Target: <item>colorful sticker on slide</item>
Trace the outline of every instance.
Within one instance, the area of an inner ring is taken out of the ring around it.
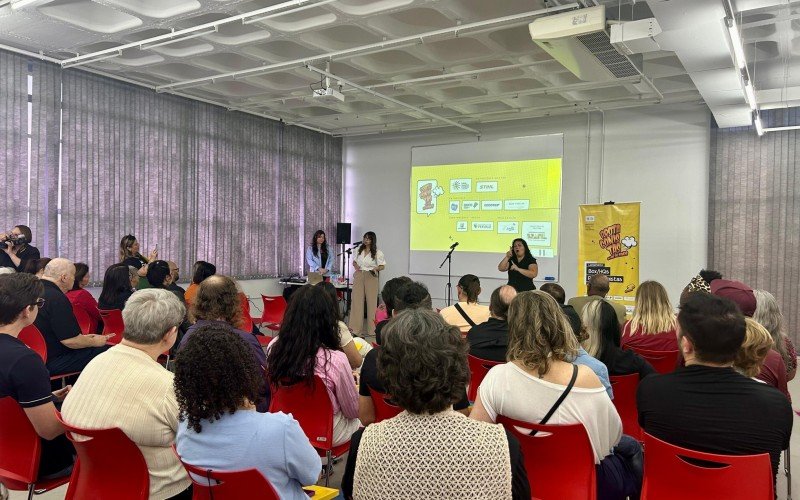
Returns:
[[[438,184],[437,180],[433,179],[431,180],[420,180],[417,184],[418,192],[417,201],[417,213],[422,214],[432,214],[436,212],[437,204],[436,200],[443,193],[443,189]]]

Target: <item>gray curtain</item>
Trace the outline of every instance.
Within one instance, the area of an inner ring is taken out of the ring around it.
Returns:
[[[0,52],[0,139],[5,147],[0,156],[0,168],[12,190],[3,202],[5,227],[25,222],[29,211],[32,230],[44,256],[62,256],[89,264],[93,282],[101,280],[106,266],[119,261],[118,246],[121,236],[130,233],[138,237],[145,255],[157,244],[160,258],[177,261],[184,279],[190,277],[191,265],[197,260],[213,261],[221,273],[247,278],[303,273],[303,252],[314,231],[320,228],[332,235],[341,212],[342,144],[340,139],[175,96],[165,95],[77,70],[63,70],[52,64],[33,62],[22,56]],[[28,182],[26,129],[22,126],[27,119],[27,77],[33,72],[32,176]],[[32,188],[31,208],[27,208],[27,186]],[[59,164],[59,131],[63,132]]]
[[[737,128],[721,129],[714,127],[711,132],[709,219],[709,267],[719,271],[725,276],[743,281],[752,287],[768,290],[776,296],[786,319],[789,335],[797,345],[800,326],[800,231],[800,150],[797,146],[800,136],[797,131],[770,132],[759,138],[752,128]],[[797,109],[762,112],[766,127],[800,124],[800,114]]]

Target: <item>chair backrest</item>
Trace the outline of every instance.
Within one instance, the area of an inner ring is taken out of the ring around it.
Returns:
[[[261,321],[262,323],[266,323],[278,325],[282,322],[287,305],[286,301],[283,296],[267,296],[262,294],[263,310]]]
[[[107,341],[108,344],[117,344],[122,340],[125,328],[121,310],[117,309],[112,309],[110,310],[101,310],[99,311],[104,324],[103,331],[103,335],[113,333],[116,334]]]
[[[265,500],[279,500],[279,495],[266,477],[256,469],[252,469],[232,471],[218,471],[197,467],[187,463],[181,459],[182,464],[187,471],[193,484],[193,490],[192,500],[237,500],[247,498],[257,498]]]
[[[78,456],[66,495],[66,500],[110,498],[117,500],[146,500],[149,496],[149,474],[146,462],[139,448],[119,428],[101,429],[82,429],[65,423],[60,413],[56,412],[57,417],[65,428],[67,438],[73,443]]]
[[[478,388],[483,379],[491,368],[496,365],[503,363],[501,362],[487,360],[468,354],[468,363],[470,371],[470,381],[467,395],[470,402],[476,400]]]
[[[37,353],[42,358],[43,362],[47,363],[47,351],[46,342],[42,334],[34,324],[31,324],[20,331],[18,338],[21,341],[28,347]]]
[[[390,396],[375,390],[369,386],[369,390],[375,410],[375,419],[374,423],[377,423],[383,420],[393,418],[404,410],[391,401]]]
[[[700,452],[676,446],[644,433],[646,453],[643,488],[641,498],[645,500],[673,499],[692,500],[715,498],[730,500],[774,499],[773,476],[769,454],[734,456]]]
[[[254,324],[251,316],[250,315],[250,303],[248,297],[243,293],[239,293],[243,323],[241,327],[242,330],[248,332],[252,332]]]
[[[291,413],[294,419],[297,420],[312,445],[317,449],[328,450],[333,448],[333,407],[326,388],[320,377],[315,375],[313,384],[309,385],[305,382],[299,382],[288,386],[272,384],[269,412],[278,412]]]
[[[638,422],[638,414],[636,396],[639,380],[639,373],[625,375],[614,375],[610,376],[610,380],[613,390],[614,398],[612,401],[622,421],[623,429],[624,433],[640,441],[642,440],[642,432]]]
[[[521,445],[532,496],[546,500],[554,499],[565,500],[594,500],[596,496],[596,475],[594,455],[587,432],[582,424],[560,425],[542,425],[529,423],[498,415],[497,422],[501,424],[518,439]],[[533,436],[529,435],[532,430],[539,431]]]
[[[8,485],[10,489],[27,489],[27,484],[32,483],[37,479],[41,450],[41,443],[38,435],[20,405],[11,397],[2,397],[0,401],[0,480]]]
[[[73,305],[72,307],[74,315],[77,321],[82,334],[86,335],[87,334],[92,333],[92,323],[91,319],[88,314],[83,308]]]
[[[636,347],[628,347],[624,347],[637,353],[650,363],[656,371],[660,374],[672,373],[676,368],[680,353],[678,350],[670,351],[658,351],[643,349]]]

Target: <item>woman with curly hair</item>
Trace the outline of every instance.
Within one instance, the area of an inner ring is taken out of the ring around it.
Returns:
[[[260,398],[265,384],[261,369],[254,360],[246,343],[222,324],[212,323],[196,329],[191,341],[182,349],[176,359],[174,386],[179,409],[179,421],[176,439],[176,450],[184,462],[206,469],[229,471],[256,468],[268,479],[282,499],[308,499],[301,486],[316,483],[321,469],[321,460],[297,422],[289,415],[281,413],[257,413],[255,403]]]
[[[179,342],[179,350],[183,349],[191,340],[198,329],[208,325],[218,325],[237,335],[248,344],[255,362],[264,370],[266,366],[266,357],[260,344],[252,333],[241,330],[242,322],[241,306],[237,288],[235,282],[229,277],[222,275],[214,275],[204,280],[200,285],[194,301],[190,307],[189,314],[190,320],[195,321],[188,329]],[[265,384],[262,393],[263,398],[257,403],[258,411],[263,412],[269,411],[269,393],[268,388]]]
[[[342,487],[346,498],[373,499],[385,498],[387,484],[397,498],[454,498],[531,499],[530,490],[518,441],[500,427],[470,419],[453,410],[453,405],[460,400],[469,378],[467,363],[467,348],[457,327],[448,325],[442,317],[429,309],[420,308],[402,311],[387,324],[383,343],[378,355],[379,374],[393,400],[406,411],[395,417],[366,427],[353,435]]]
[[[319,286],[304,286],[294,293],[285,312],[278,335],[268,346],[267,367],[268,381],[275,386],[303,383],[312,383],[315,375],[320,377],[325,385],[334,410],[333,447],[347,441],[360,424],[358,417],[358,397],[352,372],[346,354],[341,350],[338,323],[331,297]]]
[[[502,415],[518,420],[534,423],[561,424],[582,424],[586,429],[595,456],[598,500],[604,500],[638,496],[642,479],[641,445],[634,439],[623,435],[621,419],[599,379],[590,368],[569,362],[577,356],[579,344],[566,317],[553,297],[542,291],[527,291],[517,295],[508,309],[509,341],[507,355],[508,363],[493,367],[482,381],[470,418],[493,423]],[[549,420],[542,422],[546,415],[550,416]]]

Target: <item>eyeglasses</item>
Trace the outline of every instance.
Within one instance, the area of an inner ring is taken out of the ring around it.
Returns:
[[[35,302],[31,304],[31,306],[35,305],[39,307],[40,308],[42,308],[45,303],[45,299],[43,298],[37,298]]]

